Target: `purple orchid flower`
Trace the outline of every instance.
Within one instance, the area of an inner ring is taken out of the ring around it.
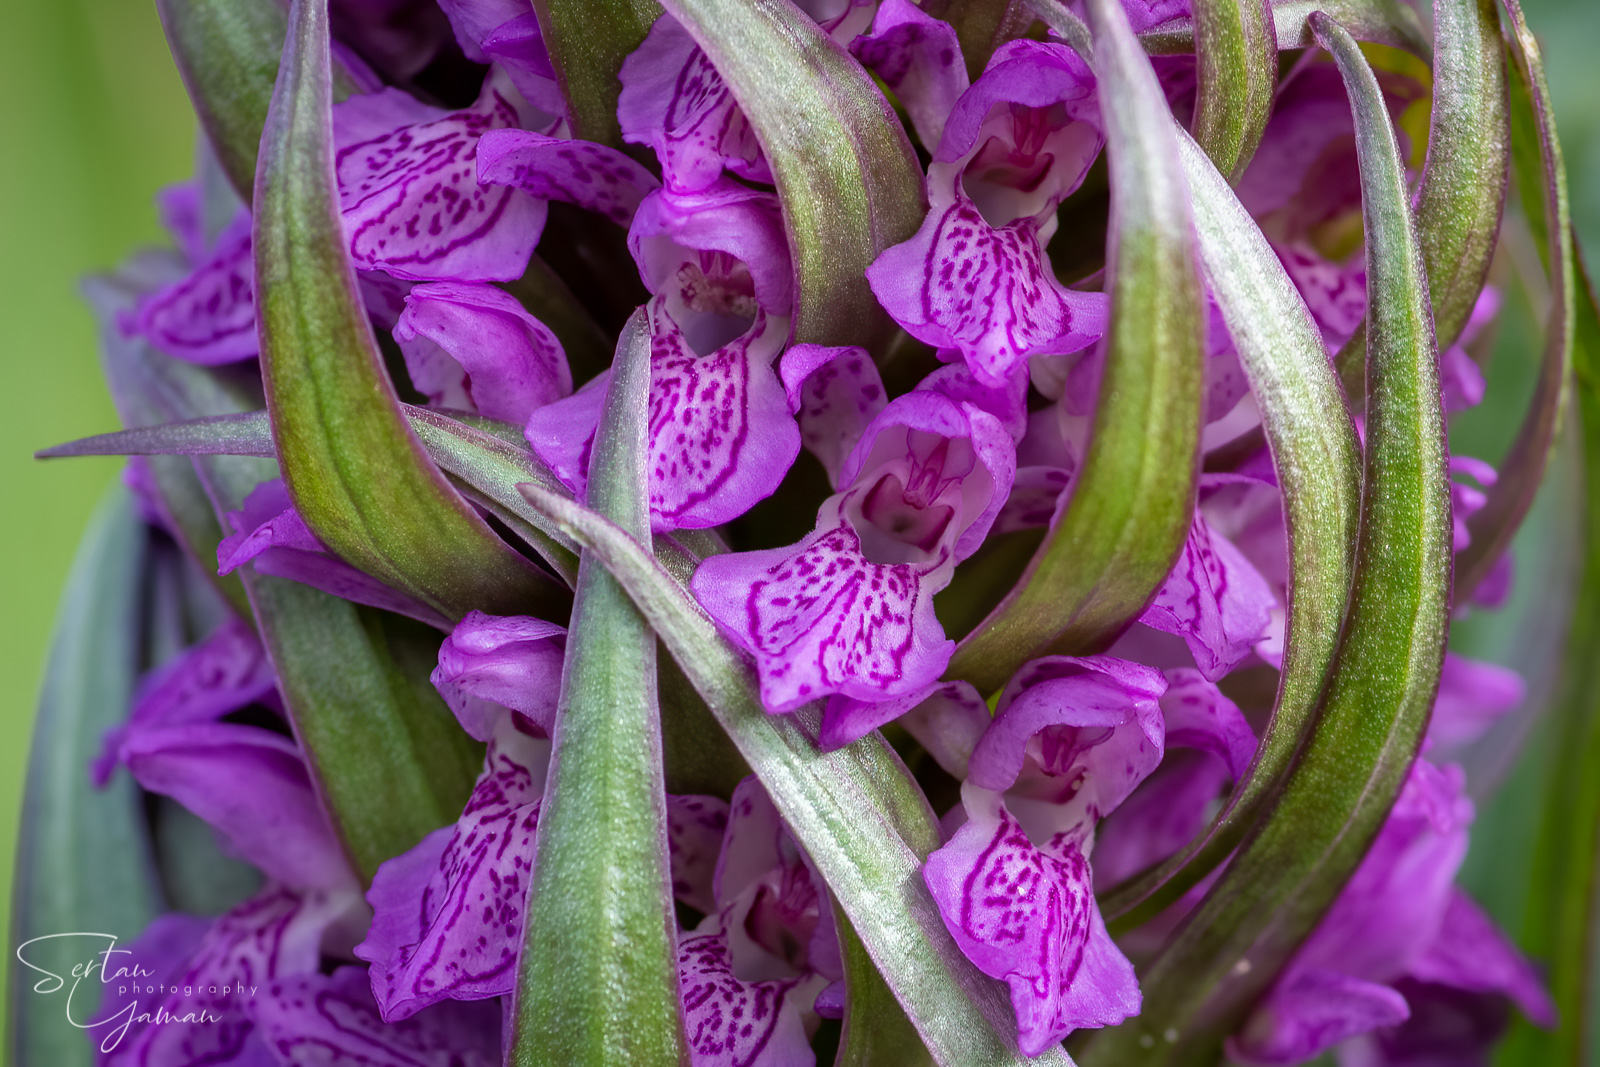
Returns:
[[[1031,662],[1005,688],[993,720],[970,747],[960,809],[946,820],[966,818],[924,867],[924,877],[958,946],[981,971],[1008,983],[1023,1052],[1034,1056],[1078,1028],[1112,1025],[1139,1011],[1140,998],[1132,967],[1110,938],[1095,902],[1089,861],[1097,820],[1112,812],[1162,760],[1165,727],[1159,701],[1167,686],[1160,673],[1132,662],[1103,657],[1051,657]],[[940,716],[967,720],[952,732],[970,738],[986,709],[967,686],[965,692],[939,694]],[[946,741],[935,755],[960,758],[967,744]],[[913,729],[928,731],[930,713],[918,712]]]
[[[793,282],[775,197],[724,181],[705,192],[685,195],[666,188],[651,193],[639,208],[628,239],[642,277],[654,294],[647,307],[651,331],[650,458],[652,527],[659,532],[715,526],[737,517],[774,491],[798,454],[801,437],[773,364],[788,338]],[[581,494],[607,375],[601,376],[569,399],[535,411],[525,429],[531,447],[566,484]]]
[[[1055,206],[1080,184],[1103,143],[1094,79],[1081,57],[1064,45],[1015,40],[998,49],[983,76],[963,94],[950,115],[928,173],[929,214],[912,240],[886,250],[868,270],[868,278],[883,307],[912,335],[937,347],[957,349],[977,378],[994,386],[1005,382],[1027,357],[1039,353],[1067,354],[1086,348],[1104,334],[1106,296],[1067,290],[1054,278],[1043,249],[1055,228]]]
[[[813,533],[789,548],[715,556],[703,562],[691,580],[695,595],[724,631],[755,658],[764,704],[770,712],[786,711],[833,693],[868,706],[910,696],[938,680],[953,650],[932,610],[932,595],[949,583],[955,565],[978,548],[1010,489],[1015,447],[1000,420],[976,405],[921,388],[891,402],[871,423],[839,472],[844,489],[824,501]],[[833,734],[834,740],[863,733],[880,723],[856,719]]]

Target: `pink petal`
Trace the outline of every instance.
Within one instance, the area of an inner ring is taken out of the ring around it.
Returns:
[[[143,335],[154,347],[170,356],[203,365],[220,365],[254,357],[260,351],[255,327],[254,280],[250,215],[243,210],[219,237],[214,251],[185,278],[144,298],[120,324],[125,333]]]
[[[810,344],[792,345],[781,360],[780,371],[790,411],[797,416],[803,446],[821,461],[834,487],[838,488],[840,470],[846,457],[886,402],[886,394],[875,364],[865,350],[857,347],[832,347]]]
[[[892,89],[905,109],[922,144],[931,149],[939,145],[947,116],[970,84],[956,34],[951,24],[931,17],[907,0],[885,0],[879,7],[870,33],[856,38],[850,45],[850,52]]]
[[[526,616],[493,616],[472,610],[461,620],[440,647],[438,665],[429,677],[469,735],[488,742],[508,709],[522,714],[547,737],[553,734],[564,652],[564,627]]]
[[[477,146],[478,180],[487,185],[511,186],[539,200],[557,200],[570,203],[606,217],[620,226],[627,226],[644,196],[659,184],[653,176],[634,160],[610,147],[586,141],[559,138],[521,129],[498,129],[485,132]]]
[[[1258,1006],[1241,1031],[1227,1042],[1227,1055],[1241,1063],[1269,1067],[1304,1063],[1341,1041],[1379,1027],[1396,1025],[1410,1016],[1405,999],[1394,989],[1329,970],[1307,970],[1296,972],[1291,980],[1281,984]]]
[[[1203,676],[1216,681],[1235,667],[1264,635],[1275,600],[1264,578],[1226,538],[1214,535],[1208,523],[1197,514],[1188,539],[1172,571],[1139,621],[1147,626],[1183,638]]]

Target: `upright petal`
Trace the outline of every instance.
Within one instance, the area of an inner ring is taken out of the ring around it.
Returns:
[[[939,145],[947,117],[970,83],[954,28],[948,23],[928,15],[908,0],[885,0],[879,5],[870,33],[856,38],[850,45],[850,52],[890,88],[905,108],[921,143],[931,150]]]
[[[886,403],[886,394],[876,366],[864,349],[853,347],[831,347],[812,344],[796,344],[783,355],[779,369],[790,411],[797,416],[802,445],[822,463],[833,486],[839,488],[839,474],[845,459]]]
[[[717,180],[725,166],[739,176],[755,182],[773,181],[753,130],[718,73],[681,24],[667,14],[657,19],[641,46],[623,62],[620,74],[622,89],[617,109],[624,141],[650,145],[659,157],[668,185],[687,191],[704,190]]]
[[[550,750],[549,742],[521,733],[509,718],[500,725],[487,753],[485,767],[457,824],[430,833],[418,846],[379,867],[367,896],[375,915],[365,941],[354,949],[356,956],[371,963],[372,989],[384,1020],[399,1020],[444,999],[473,1000],[510,994],[515,986],[515,964],[522,937],[538,820]]]
[[[1409,974],[1418,980],[1473,992],[1498,993],[1509,997],[1533,1023],[1553,1028],[1557,1022],[1555,1006],[1535,968],[1472,899],[1458,888],[1452,892],[1436,940],[1410,965]]]
[[[481,283],[439,282],[412,287],[394,332],[414,384],[437,406],[474,410],[491,418],[522,425],[535,409],[567,395],[572,391],[571,375],[561,343],[549,329],[526,311],[518,301],[500,289]]]
[[[644,196],[660,183],[638,163],[613,148],[592,142],[559,138],[521,129],[496,129],[485,132],[477,146],[478,180],[486,185],[509,186],[542,201],[556,200],[571,203],[605,217],[626,228]]]
[[[441,644],[437,666],[430,678],[469,735],[488,742],[508,710],[520,713],[548,737],[553,734],[563,661],[565,628],[528,616],[495,616],[470,611]]]

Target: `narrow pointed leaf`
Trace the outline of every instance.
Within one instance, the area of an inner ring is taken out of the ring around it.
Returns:
[[[1508,184],[1510,140],[1505,60],[1494,0],[1434,0],[1433,88],[1428,151],[1415,204],[1418,231],[1428,271],[1437,342],[1442,351],[1455,342],[1464,328],[1488,276]],[[1336,357],[1340,372],[1352,397],[1361,395],[1365,352],[1365,325],[1363,321]]]
[[[520,955],[511,1064],[602,1065],[620,1063],[673,1067],[688,1058],[679,1010],[675,919],[666,845],[666,818],[654,635],[619,583],[587,552],[579,569],[576,603],[569,629],[550,772],[540,815],[524,946]],[[595,508],[637,538],[650,537],[646,467],[650,357],[648,326],[641,310],[623,329],[590,464],[588,497]]]
[[[35,724],[20,828],[11,927],[9,1027],[11,1063],[87,1067],[95,1062],[94,1046],[65,1014],[69,987],[51,991],[47,975],[23,965],[19,956],[55,975],[69,976],[71,967],[112,946],[102,938],[83,935],[27,944],[31,939],[82,931],[131,941],[162,908],[136,788],[130,777],[120,773],[104,791],[92,787],[87,769],[106,731],[122,720],[131,702],[138,665],[140,597],[147,536],[126,490],[117,485],[98,506],[75,559],[56,624]],[[93,1009],[82,991],[74,1002],[72,1018],[82,1022]]]
[[[1531,506],[1554,447],[1557,427],[1567,399],[1572,364],[1579,296],[1565,169],[1540,52],[1515,0],[1507,5],[1510,38],[1518,79],[1512,98],[1517,110],[1518,160],[1538,160],[1538,167],[1519,166],[1519,184],[1529,218],[1546,224],[1540,236],[1547,262],[1551,296],[1540,371],[1529,407],[1483,508],[1467,520],[1471,541],[1457,562],[1456,597],[1464,601],[1505,553]]]
[[[1431,54],[1427,36],[1415,10],[1401,0],[1290,0],[1271,3],[1277,50],[1288,51],[1311,47],[1316,43],[1308,22],[1311,12],[1323,11],[1340,21],[1357,40],[1384,44],[1408,50],[1425,59]],[[1182,54],[1195,52],[1194,28],[1192,19],[1177,19],[1140,35],[1140,41],[1151,54]]]
[[[938,828],[924,798],[902,763],[877,733],[828,753],[815,745],[821,712],[815,705],[786,716],[768,716],[761,705],[753,666],[722,636],[686,590],[638,542],[600,516],[559,495],[530,484],[522,489],[531,507],[545,514],[602,561],[628,592],[745,757],[818,868],[936,1062],[943,1067],[1037,1064],[1061,1066],[1071,1062],[1059,1048],[1029,1060],[1017,1051],[1015,1022],[1004,986],[980,974],[955,946],[919,873],[923,860],[939,843]]]
[[[326,0],[295,0],[290,9],[290,31],[267,125],[257,186],[254,240],[261,360],[284,480],[309,529],[346,561],[454,619],[474,609],[500,614],[532,613],[559,619],[568,596],[559,583],[538,571],[496,536],[449,484],[407,425],[386,375],[345,249],[333,169]]]
[[[1226,182],[1192,140],[1181,141],[1182,156],[1193,199],[1198,237],[1207,273],[1250,381],[1262,418],[1284,500],[1291,576],[1285,653],[1278,696],[1253,764],[1207,832],[1163,863],[1100,896],[1101,908],[1110,920],[1122,915],[1124,927],[1138,925],[1178,899],[1228,857],[1257,818],[1293,759],[1313,716],[1326,673],[1332,662],[1348,600],[1360,503],[1360,451],[1347,405],[1329,365],[1320,331],[1271,247]]]
[[[656,0],[533,0],[544,43],[567,103],[567,117],[576,138],[623,147],[616,111],[621,86],[617,76],[626,57],[638,48],[662,10]]]
[[[1548,771],[1535,861],[1526,875],[1532,888],[1525,908],[1520,940],[1523,948],[1545,967],[1560,1023],[1553,1032],[1519,1019],[1501,1049],[1497,1064],[1585,1064],[1593,1053],[1597,1021],[1590,1009],[1597,968],[1592,933],[1596,928],[1600,872],[1595,865],[1595,842],[1600,839],[1600,318],[1593,287],[1580,257],[1576,255],[1575,362],[1585,475],[1585,542],[1582,578],[1565,656],[1566,668],[1554,714],[1553,764]],[[1518,32],[1526,30],[1518,11],[1511,19]]]
[[[1188,193],[1179,162],[1176,136],[1159,83],[1118,5],[1096,2],[1089,5],[1114,196],[1111,236],[1108,240],[1111,316],[1092,440],[1063,507],[1020,582],[957,649],[948,676],[966,679],[986,693],[997,691],[1025,661],[1046,652],[1097,652],[1140,614],[1168,572],[1190,529],[1195,501],[1200,418],[1203,309]]]
[[[257,155],[278,69],[287,24],[284,9],[276,0],[158,0],[157,7],[171,52],[182,75],[200,123],[234,189],[249,204],[254,185]],[[334,99],[342,99],[357,90],[342,68],[334,69]]]
[[[724,80],[753,127],[777,184],[797,283],[794,338],[797,342],[872,346],[892,335],[889,322],[870,290],[863,272],[883,250],[914,235],[926,210],[922,174],[902,126],[868,73],[789,0],[667,0],[664,7],[685,26]]]
[[[1249,163],[1265,129],[1277,82],[1278,49],[1272,9],[1268,0],[1195,0],[1194,11],[1198,85],[1193,135],[1221,171],[1235,181]]]
[[[1217,1057],[1220,1047],[1337,896],[1387,817],[1422,740],[1437,687],[1448,620],[1451,553],[1451,514],[1440,390],[1423,266],[1397,141],[1376,79],[1353,38],[1329,18],[1313,16],[1318,39],[1335,57],[1352,100],[1362,181],[1369,287],[1369,360],[1363,506],[1351,607],[1316,727],[1272,812],[1248,836],[1219,880],[1141,977],[1143,1012],[1132,1023],[1095,1035],[1081,1058],[1086,1065],[1202,1062]]]

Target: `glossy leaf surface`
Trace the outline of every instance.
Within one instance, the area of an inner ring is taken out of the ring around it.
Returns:
[[[1089,6],[1095,41],[1094,62],[1106,126],[1113,201],[1112,229],[1108,241],[1111,317],[1090,448],[1048,533],[1017,586],[958,647],[947,676],[969,680],[984,694],[997,691],[1023,662],[1046,652],[1098,652],[1141,612],[1169,570],[1189,531],[1195,502],[1200,415],[1202,301],[1188,193],[1179,163],[1176,137],[1159,84],[1120,7],[1097,2]]]
[[[1144,1011],[1132,1024],[1095,1035],[1081,1059],[1089,1065],[1208,1062],[1335,899],[1387,817],[1423,736],[1438,684],[1449,612],[1451,518],[1442,407],[1423,264],[1397,141],[1375,77],[1353,38],[1331,19],[1315,16],[1318,38],[1337,61],[1355,112],[1366,234],[1370,329],[1365,462],[1361,521],[1350,610],[1316,727],[1271,813],[1248,835],[1222,876],[1141,977]]]
[[[295,0],[284,59],[263,139],[263,157],[256,185],[254,243],[261,361],[284,481],[299,512],[313,533],[346,561],[454,619],[473,609],[499,614],[532,613],[559,619],[565,612],[567,592],[504,544],[456,493],[409,429],[387,378],[346,251],[333,169],[326,0]]]
[[[679,1013],[676,926],[666,844],[666,817],[654,636],[630,598],[599,561],[585,553],[578,574],[576,604],[568,633],[551,765],[540,816],[523,948],[519,957],[514,1032],[510,1064],[625,1064],[673,1066],[688,1058]],[[591,459],[588,483],[590,505],[636,538],[650,537],[646,464],[650,354],[648,326],[640,310],[622,332]]]

